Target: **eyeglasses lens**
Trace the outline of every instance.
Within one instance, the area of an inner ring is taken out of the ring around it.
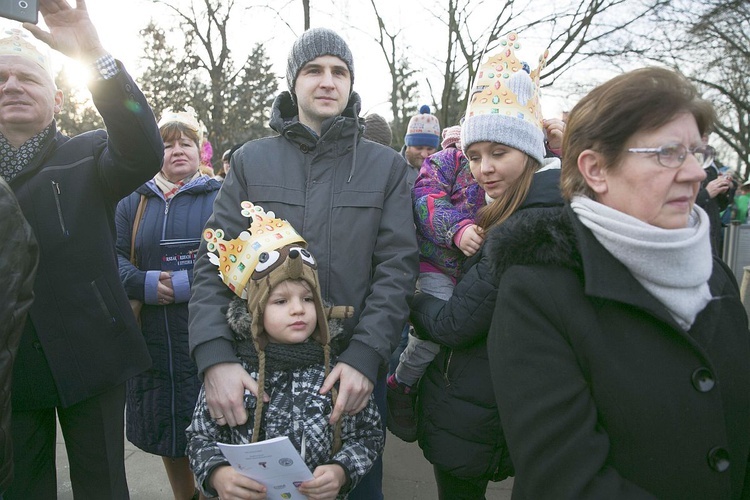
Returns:
[[[674,145],[662,146],[658,155],[659,162],[664,166],[670,168],[679,168],[684,162],[688,154],[692,153],[695,157],[697,162],[704,168],[712,161],[714,154],[713,148],[709,146],[699,147],[689,150],[683,144],[676,144]]]
[[[682,144],[677,144],[671,145],[662,146],[658,154],[658,161],[664,166],[670,168],[678,168],[685,160],[687,154],[687,150]]]

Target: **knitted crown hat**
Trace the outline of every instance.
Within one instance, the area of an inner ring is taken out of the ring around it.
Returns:
[[[386,146],[391,146],[392,140],[392,132],[390,127],[386,120],[380,114],[370,113],[364,119],[365,127],[363,136],[368,139]]]
[[[352,54],[346,42],[335,32],[326,28],[313,28],[304,32],[294,43],[288,55],[286,76],[290,94],[295,95],[295,83],[300,70],[309,62],[320,56],[331,55],[339,58],[347,65],[350,75],[351,86],[353,90],[354,74],[354,67]]]
[[[42,52],[37,46],[32,43],[25,37],[23,32],[17,29],[9,30],[10,36],[0,39],[0,55],[16,55],[32,62],[39,66],[54,80],[50,55]]]
[[[443,139],[441,143],[442,150],[451,147],[461,148],[461,128],[460,124],[455,126],[447,127],[442,131],[442,135]]]
[[[533,71],[516,57],[515,50],[521,48],[516,33],[511,33],[506,38],[501,40],[501,50],[487,59],[480,67],[473,87],[461,133],[462,146],[464,151],[473,143],[486,141],[500,143],[522,151],[542,164],[545,151],[541,109],[539,99],[539,75],[546,62],[548,50],[539,59],[539,66]]]
[[[428,146],[437,149],[440,142],[440,125],[437,117],[431,114],[430,108],[427,104],[420,107],[419,114],[413,116],[409,121],[405,138],[405,142],[406,146]]]

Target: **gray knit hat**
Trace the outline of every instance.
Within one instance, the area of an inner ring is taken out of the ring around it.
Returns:
[[[374,113],[370,113],[364,118],[365,126],[363,137],[386,146],[391,146],[392,140],[392,131],[387,121],[381,115]]]
[[[513,32],[501,41],[501,50],[488,58],[479,68],[461,130],[461,142],[464,153],[473,143],[486,141],[499,143],[520,150],[542,165],[545,153],[543,125],[539,96],[539,87],[540,73],[546,62],[547,51],[540,58],[539,66],[532,71],[527,63],[523,62],[516,57],[515,50],[520,48],[517,35]]]
[[[296,79],[300,70],[309,62],[320,56],[331,55],[339,58],[345,62],[349,70],[352,88],[354,80],[354,70],[352,53],[344,40],[335,32],[326,28],[312,28],[303,33],[294,43],[288,56],[286,77],[290,93],[294,94],[294,90]]]

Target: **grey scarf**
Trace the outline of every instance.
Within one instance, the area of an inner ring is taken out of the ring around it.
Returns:
[[[652,226],[633,217],[583,196],[574,196],[570,205],[583,225],[589,228],[601,245],[626,267],[641,285],[662,303],[682,328],[689,330],[699,312],[703,310],[712,297],[708,286],[713,264],[709,236],[709,220],[707,215],[699,206],[694,206],[687,228],[670,230]]]

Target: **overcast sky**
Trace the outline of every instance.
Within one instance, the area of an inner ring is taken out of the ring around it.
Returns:
[[[372,36],[378,30],[369,0],[349,0],[325,1],[311,0],[313,11],[311,17],[313,26],[326,26],[339,32],[349,43],[354,56],[355,76],[354,88],[362,97],[363,113],[376,112],[390,118],[389,96],[390,78],[382,52]],[[278,88],[286,90],[285,72],[286,56],[290,46],[303,29],[301,0],[277,1],[281,10],[280,15],[267,9],[255,8],[248,14],[236,7],[237,20],[229,26],[230,46],[237,60],[243,58],[255,43],[261,42],[265,44],[276,74],[281,77]],[[153,18],[164,28],[175,22],[166,9],[155,6],[148,0],[88,0],[87,5],[103,44],[115,57],[123,61],[130,72],[137,75],[140,71],[140,56],[144,48],[138,32]],[[382,14],[390,17],[391,26],[401,26],[404,30],[402,36],[414,65],[423,65],[429,68],[420,76],[419,104],[430,104],[431,100],[426,80],[433,79],[433,87],[437,93],[443,82],[437,67],[429,62],[439,58],[444,43],[439,24],[427,7],[436,5],[438,0],[386,0],[378,3],[388,7]],[[525,60],[536,61],[542,49],[538,42],[521,39],[522,49],[518,52]],[[568,103],[545,96],[542,101],[545,116],[559,116]],[[19,24],[11,21],[0,20],[5,28]],[[67,59],[63,56],[58,56],[59,65]],[[236,6],[241,6],[250,2],[237,1]]]

